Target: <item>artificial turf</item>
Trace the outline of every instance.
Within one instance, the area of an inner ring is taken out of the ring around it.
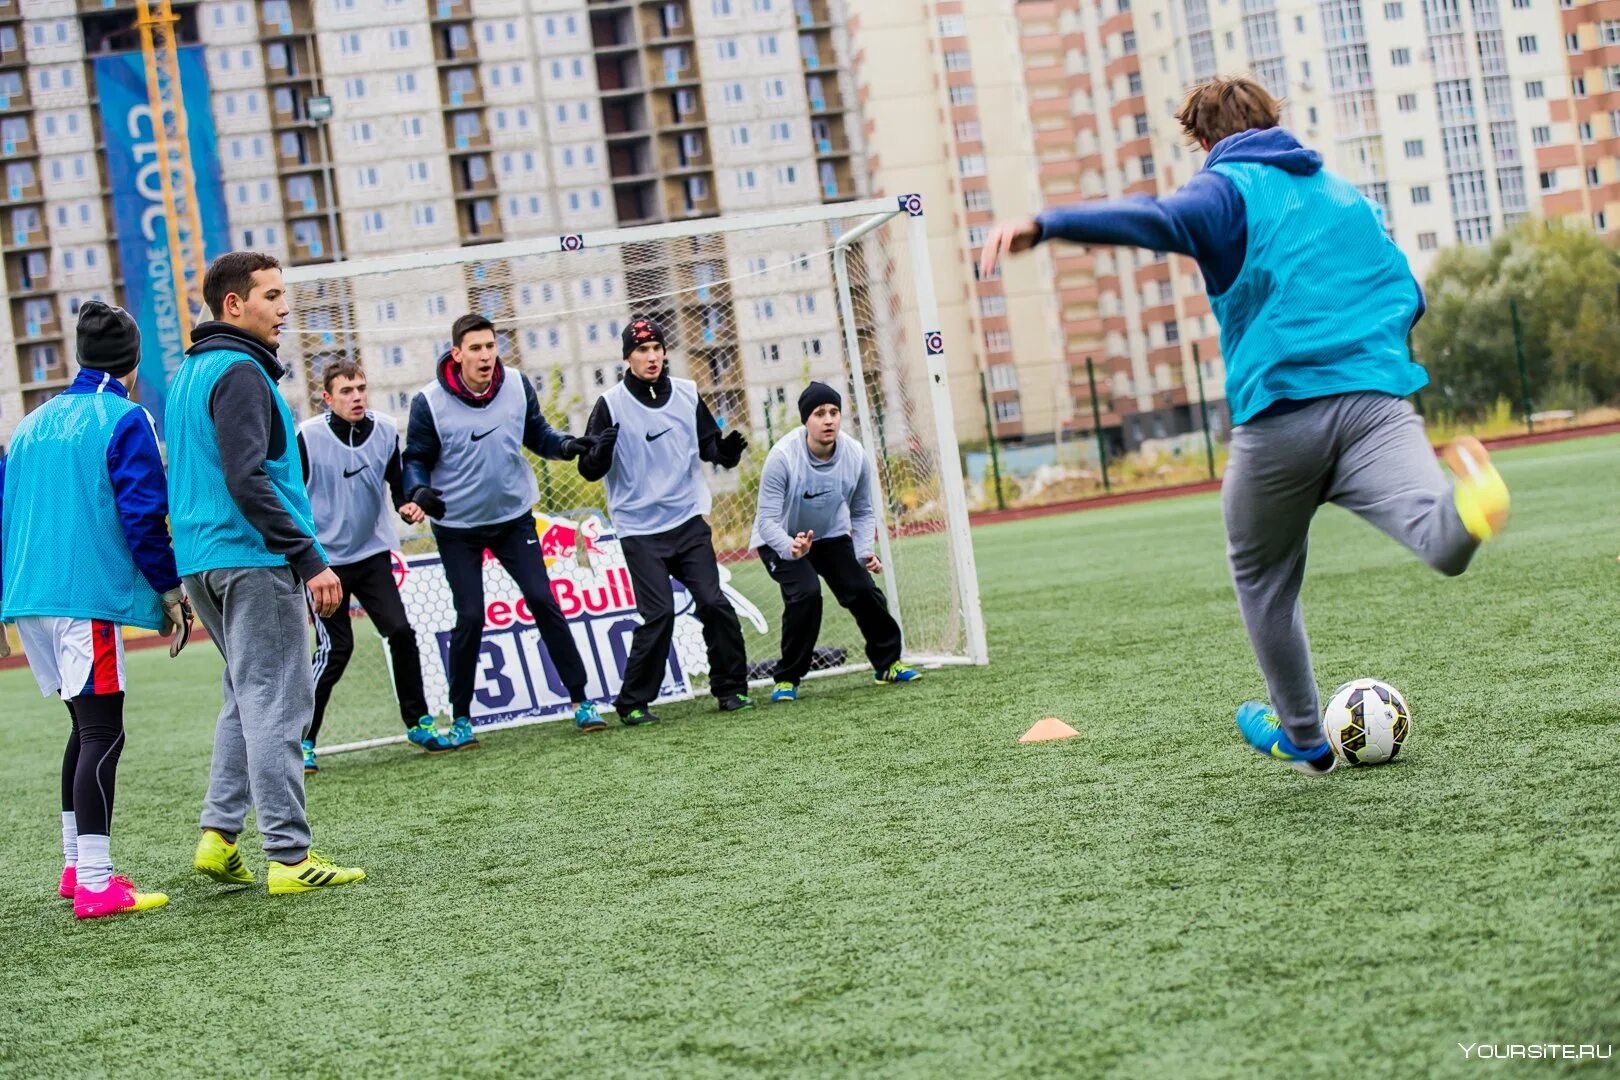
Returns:
[[[113,849],[120,869],[173,901],[157,913],[78,925],[56,897],[58,765],[66,715],[20,671],[0,672],[0,825],[7,840],[0,866],[0,1072],[9,1075],[807,1075],[1434,1076],[1477,1072],[1457,1044],[1620,1042],[1620,691],[1615,672],[1620,438],[1595,438],[1501,454],[1516,499],[1514,527],[1459,580],[1441,579],[1373,530],[1330,508],[1317,519],[1305,602],[1323,690],[1362,674],[1393,681],[1413,704],[1415,732],[1397,764],[1310,780],[1252,755],[1234,733],[1232,707],[1262,691],[1226,578],[1217,499],[1192,497],[981,528],[974,532],[993,662],[890,689],[853,677],[808,682],[800,703],[724,718],[705,700],[668,707],[662,726],[582,737],[558,724],[491,734],[479,750],[433,760],[399,747],[329,758],[307,789],[318,847],[370,874],[354,888],[284,899],[219,888],[188,869],[219,693],[217,653],[135,652]],[[1079,728],[1076,740],[1021,747],[1017,735],[1046,714]],[[263,880],[253,832],[244,846]]]

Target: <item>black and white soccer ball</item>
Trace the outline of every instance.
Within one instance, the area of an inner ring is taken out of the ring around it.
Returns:
[[[1411,731],[1411,712],[1403,696],[1393,686],[1375,679],[1365,678],[1347,683],[1337,689],[1327,704],[1324,717],[1324,725],[1329,743],[1337,756],[1351,766],[1386,764],[1396,757]]]

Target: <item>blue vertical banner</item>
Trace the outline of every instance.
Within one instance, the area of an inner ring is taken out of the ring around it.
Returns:
[[[138,375],[138,399],[153,414],[162,435],[167,388],[185,353],[176,299],[151,108],[144,62],[140,52],[95,57],[94,64],[126,307],[138,321],[142,342],[142,361]],[[190,46],[179,49],[177,56],[205,255],[210,260],[229,250],[228,223],[203,46]]]

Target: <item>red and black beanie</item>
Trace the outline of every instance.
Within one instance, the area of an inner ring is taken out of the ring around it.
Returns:
[[[664,332],[661,326],[650,318],[639,317],[632,320],[622,331],[622,342],[623,358],[627,360],[633,351],[641,345],[654,341],[668,349]]]

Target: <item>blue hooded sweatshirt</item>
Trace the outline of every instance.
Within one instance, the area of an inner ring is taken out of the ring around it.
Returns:
[[[1159,198],[1144,196],[1046,210],[1037,217],[1041,240],[1060,238],[1088,244],[1115,244],[1188,255],[1199,263],[1214,314],[1221,325],[1221,347],[1227,371],[1226,393],[1234,424],[1311,399],[1352,392],[1377,392],[1406,397],[1427,383],[1426,373],[1410,357],[1405,338],[1425,310],[1422,293],[1402,254],[1384,232],[1381,210],[1341,177],[1323,168],[1321,157],[1280,127],[1240,132],[1213,146],[1203,168],[1178,192]]]

